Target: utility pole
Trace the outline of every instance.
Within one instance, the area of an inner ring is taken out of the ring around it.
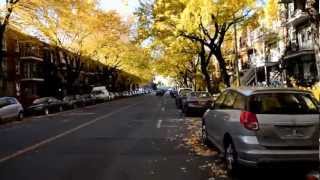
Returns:
[[[237,36],[237,27],[236,22],[234,22],[234,39],[235,45],[234,43],[235,48],[234,46],[235,50],[235,61],[234,59],[235,65],[236,76],[237,86],[239,87],[241,86],[240,77],[239,69],[238,54]],[[235,21],[235,17],[233,14],[233,20]]]

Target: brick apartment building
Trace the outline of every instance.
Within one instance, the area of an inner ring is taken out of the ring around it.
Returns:
[[[81,56],[61,48],[52,46],[26,34],[20,32],[12,28],[8,28],[6,31],[2,50],[5,55],[1,64],[3,71],[3,75],[0,79],[0,96],[13,96],[18,98],[25,105],[30,104],[32,100],[38,97],[49,96],[62,97],[68,94],[80,94],[90,92],[92,86],[105,85],[110,91],[119,91],[129,89],[133,87],[133,82],[137,82],[136,77],[117,69],[113,69],[99,62],[86,57]]]

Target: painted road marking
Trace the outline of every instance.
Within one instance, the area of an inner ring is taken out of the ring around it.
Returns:
[[[7,161],[17,157],[34,150],[40,147],[48,144],[63,137],[75,132],[81,129],[93,124],[97,122],[113,115],[117,113],[135,106],[141,103],[141,102],[126,106],[117,110],[102,116],[96,118],[88,122],[84,123],[62,133],[52,137],[44,140],[32,145],[17,151],[16,152],[12,154],[7,156],[0,159],[0,163],[3,163]]]
[[[158,129],[162,127],[161,126],[162,120],[158,120],[157,125],[157,127]]]

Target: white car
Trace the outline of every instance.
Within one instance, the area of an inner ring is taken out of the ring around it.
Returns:
[[[116,98],[115,93],[111,92],[109,93],[110,95],[110,100],[114,100]]]
[[[91,93],[98,101],[109,101],[111,99],[109,91],[105,88],[107,87],[101,86],[99,87],[94,87]]]
[[[18,100],[12,97],[0,97],[0,122],[4,122],[10,120],[22,120],[24,116],[23,114],[23,110],[24,111],[22,106],[18,101]]]

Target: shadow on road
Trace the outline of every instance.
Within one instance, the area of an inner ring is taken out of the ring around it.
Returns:
[[[282,180],[286,179],[291,180],[306,180],[306,177],[307,171],[306,171],[299,169],[246,169],[239,174],[238,177],[233,177],[230,179],[235,180]]]

